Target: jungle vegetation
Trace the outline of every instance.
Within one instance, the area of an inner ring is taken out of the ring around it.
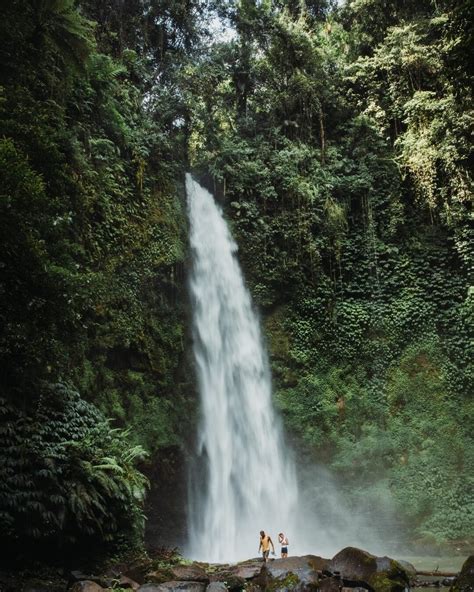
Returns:
[[[189,350],[189,317],[186,291],[187,229],[182,180],[187,169],[209,180],[231,223],[250,290],[261,315],[270,353],[276,398],[297,453],[327,466],[339,479],[350,501],[391,496],[410,540],[446,542],[472,538],[474,519],[474,402],[472,398],[472,231],[469,218],[472,201],[472,16],[468,0],[354,0],[337,5],[327,0],[128,0],[16,0],[5,5],[0,23],[0,300],[0,414],[0,533],[12,554],[80,548],[108,550],[143,544],[144,506],[151,467],[161,466],[160,478],[173,480],[175,462],[185,463],[194,431],[197,402]]]

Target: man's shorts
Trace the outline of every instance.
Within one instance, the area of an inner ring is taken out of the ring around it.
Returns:
[[[262,555],[264,559],[267,559],[269,556],[270,551],[269,549],[267,550],[262,552]]]
[[[282,547],[281,549],[281,553],[284,554],[288,554],[288,548],[286,547]]]

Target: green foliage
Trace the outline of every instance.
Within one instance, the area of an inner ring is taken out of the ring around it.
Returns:
[[[467,278],[473,255],[469,210],[472,191],[472,68],[462,53],[473,44],[468,3],[449,0],[394,3],[357,0],[332,11],[326,1],[229,2],[216,10],[235,26],[236,38],[206,46],[205,21],[214,8],[198,1],[162,0],[148,3],[83,0],[22,0],[6,5],[0,27],[0,227],[2,238],[0,293],[0,355],[4,420],[0,429],[6,449],[17,451],[6,466],[2,492],[13,500],[0,517],[19,548],[24,541],[116,540],[121,529],[138,528],[143,480],[133,466],[142,445],[154,454],[181,447],[196,415],[185,352],[187,318],[185,291],[186,230],[182,177],[189,162],[198,172],[211,174],[240,248],[239,256],[267,330],[279,406],[300,447],[346,479],[354,504],[370,490],[375,496],[390,491],[403,519],[413,524],[413,535],[447,539],[468,535],[472,517],[472,404],[471,327],[473,311]],[[91,405],[65,387],[43,391],[43,382],[72,384]],[[129,431],[115,432],[98,410]]]
[[[128,537],[130,542],[141,534],[144,520],[142,506],[147,480],[136,468],[137,461],[143,460],[146,452],[139,446],[130,446],[126,432],[111,429],[110,424],[95,407],[82,400],[77,393],[62,384],[43,388],[33,406],[26,411],[2,399],[1,410],[3,421],[0,449],[2,473],[1,477],[0,510],[2,535],[16,551],[25,546],[33,548],[48,545],[50,549],[59,544],[96,544],[102,541],[117,543],[121,537]]]
[[[403,521],[411,524],[411,536],[434,536],[441,540],[469,535],[472,520],[470,406],[467,402],[472,388],[469,329],[473,301],[467,296],[467,274],[473,258],[467,212],[472,189],[468,163],[473,159],[469,130],[472,123],[471,78],[455,46],[467,43],[468,31],[462,24],[462,9],[451,3],[409,2],[390,5],[378,0],[361,0],[347,4],[330,16],[308,14],[301,3],[288,3],[287,10],[273,11],[267,4],[242,3],[236,13],[238,38],[225,46],[217,45],[185,75],[192,82],[190,155],[196,170],[209,170],[218,184],[239,245],[239,255],[255,300],[262,307],[277,389],[276,397],[287,424],[305,455],[324,462],[347,483],[347,494],[355,505],[367,495],[391,495]]]
[[[37,448],[27,453],[32,458],[28,483],[8,481],[8,492],[21,496],[31,490],[33,505],[38,500],[38,520],[31,518],[35,506],[10,518],[8,534],[15,538],[17,550],[29,538],[73,541],[85,536],[116,542],[119,531],[130,534],[130,526],[140,524],[139,505],[132,502],[137,474],[132,471],[133,459],[123,456],[135,446],[144,446],[156,456],[161,448],[179,449],[194,415],[192,408],[183,422],[181,414],[188,406],[188,379],[184,377],[185,289],[182,266],[185,256],[186,223],[182,199],[182,176],[185,157],[183,127],[174,123],[181,105],[175,93],[174,70],[192,46],[195,14],[182,13],[182,2],[168,2],[173,23],[156,14],[167,8],[154,6],[147,32],[134,27],[146,19],[140,2],[126,7],[134,21],[117,36],[113,28],[120,25],[115,3],[74,2],[70,0],[22,0],[6,6],[0,27],[0,204],[2,244],[0,290],[0,363],[2,368],[1,393],[8,411],[1,426],[18,432],[18,446],[26,436],[53,447],[63,463],[58,469],[40,465]],[[57,422],[56,398],[41,396],[41,409],[36,409],[41,382],[72,384],[93,406],[64,398],[66,424],[57,442],[50,434],[52,426],[41,422],[49,416]],[[75,429],[73,406],[80,411],[82,404],[90,424],[95,416],[100,429],[87,429],[68,439],[64,430]],[[161,48],[156,47],[156,35],[166,32],[167,38]],[[173,105],[160,109],[174,92]],[[127,432],[113,432],[113,426],[128,427]],[[108,426],[98,409],[114,422]],[[160,86],[152,91],[156,77],[160,76]],[[41,471],[52,470],[41,482]],[[49,500],[50,488],[57,500]],[[168,58],[175,51],[175,61]]]

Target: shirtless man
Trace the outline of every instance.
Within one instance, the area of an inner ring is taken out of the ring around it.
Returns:
[[[270,536],[265,534],[263,530],[260,533],[260,541],[259,548],[258,552],[262,551],[262,558],[264,563],[266,563],[268,557],[270,552],[270,546],[272,549],[272,553],[275,554],[274,544]]]

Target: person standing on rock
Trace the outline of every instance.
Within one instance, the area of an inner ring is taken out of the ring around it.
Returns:
[[[279,542],[281,546],[281,558],[285,558],[288,557],[288,547],[289,543],[288,539],[284,533],[280,532],[278,536],[279,538]]]
[[[266,563],[268,557],[270,552],[270,546],[272,549],[272,553],[275,554],[274,544],[270,536],[268,535],[262,530],[260,533],[260,537],[259,552],[262,551],[263,562]]]

